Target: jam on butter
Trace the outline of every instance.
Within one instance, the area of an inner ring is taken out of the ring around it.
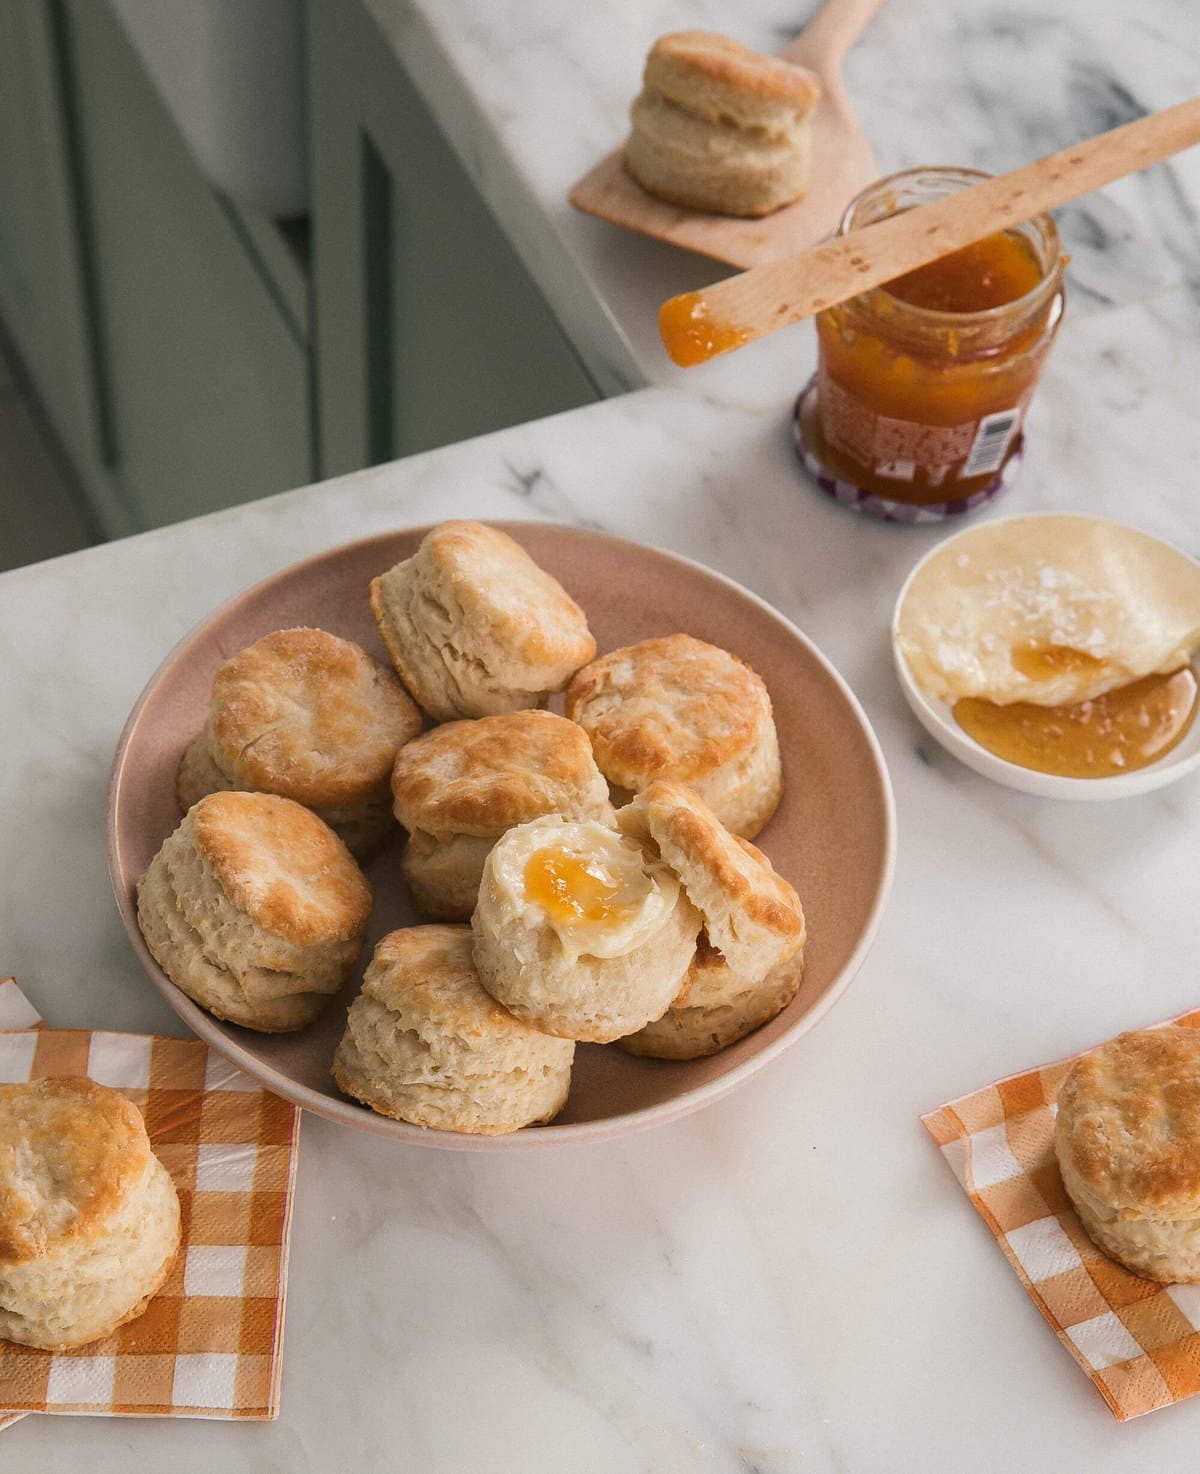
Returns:
[[[531,855],[525,866],[524,885],[526,898],[539,906],[553,922],[566,923],[581,921],[603,923],[611,920],[623,909],[614,903],[618,888],[610,883],[588,863],[557,848],[543,848]]]
[[[1087,652],[1062,643],[1029,643],[1015,646],[1010,653],[1011,664],[1021,674],[1033,680],[1048,680],[1067,673],[1097,673],[1103,666],[1105,661]]]

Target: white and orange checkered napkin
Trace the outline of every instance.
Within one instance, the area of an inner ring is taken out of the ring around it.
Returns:
[[[0,980],[0,1030],[23,1030],[40,1027],[42,1023],[41,1017],[20,989],[13,977]],[[16,1413],[0,1413],[0,1432],[27,1415],[17,1411]]]
[[[1200,1285],[1162,1285],[1136,1277],[1105,1256],[1086,1235],[1063,1188],[1052,1143],[1058,1093],[1077,1056],[1000,1081],[945,1105],[921,1119],[1033,1300],[1119,1420],[1126,1420],[1200,1393]],[[1160,1023],[1200,1028],[1199,1010]]]
[[[177,1185],[183,1216],[183,1244],[169,1279],[143,1315],[105,1339],[69,1353],[50,1353],[0,1341],[0,1409],[80,1414],[268,1419],[278,1416],[288,1246],[299,1133],[299,1111],[233,1068],[201,1041],[101,1032],[29,1028],[0,1034],[0,1083],[80,1074],[123,1091],[145,1116],[150,1143]]]
[[[25,996],[17,984],[15,978],[0,979],[0,1031],[25,1030],[41,1026],[42,1020],[37,1011]]]

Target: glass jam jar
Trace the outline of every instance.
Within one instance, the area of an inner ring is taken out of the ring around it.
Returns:
[[[1063,313],[1063,258],[1054,221],[1042,215],[818,314],[819,359],[815,387],[802,396],[797,429],[804,459],[828,473],[837,496],[887,517],[907,507],[947,516],[972,508],[1001,487],[1005,467],[1020,443],[1023,417]],[[897,174],[869,186],[848,206],[838,231],[842,235],[989,178],[980,171],[958,168],[922,168]]]

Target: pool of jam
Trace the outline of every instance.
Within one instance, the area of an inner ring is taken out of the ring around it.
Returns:
[[[1197,678],[1189,666],[1168,674],[1154,674],[1089,700],[1063,706],[1043,706],[1021,702],[1001,705],[977,698],[962,698],[953,705],[953,715],[959,726],[988,751],[1021,767],[1069,778],[1098,779],[1146,768],[1169,752],[1186,736],[1197,714]]]

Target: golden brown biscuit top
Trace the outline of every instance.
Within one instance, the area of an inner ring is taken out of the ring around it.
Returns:
[[[431,924],[395,930],[381,938],[364,978],[362,992],[393,1011],[415,1010],[437,1022],[440,1029],[469,1041],[502,1035],[538,1036],[538,1031],[503,1008],[484,990],[474,966],[472,933],[469,925]]]
[[[774,965],[798,949],[805,941],[805,916],[795,889],[775,871],[768,857],[750,842],[729,832],[703,800],[680,782],[658,779],[616,814],[619,830],[642,843],[652,842],[668,865],[677,874],[690,900],[703,915],[708,942],[726,952],[725,938],[751,925],[777,937],[785,947]]]
[[[1130,1219],[1147,1216],[1171,1219],[1200,1217],[1200,1032],[1176,1026],[1123,1034],[1075,1062],[1059,1094],[1057,1131],[1083,1184]]]
[[[397,820],[409,831],[419,829],[440,837],[458,834],[496,837],[511,827],[549,813],[577,815],[604,813],[608,795],[607,785],[596,766],[587,734],[576,724],[547,711],[533,710],[441,724],[399,751],[393,772],[392,789]]]
[[[383,790],[398,748],[420,732],[423,718],[393,672],[354,643],[317,629],[297,628],[271,633],[226,660],[214,677],[210,709],[211,742],[216,763],[240,783],[322,808],[355,803]]]
[[[646,63],[645,85],[692,111],[719,119],[719,89],[728,89],[744,98],[792,104],[803,116],[814,107],[822,91],[819,77],[808,69],[774,56],[758,53],[723,35],[700,31],[689,31],[666,34],[653,44]],[[696,95],[696,84],[707,84],[717,89],[706,109]]]
[[[103,1234],[109,1219],[145,1173],[151,1151],[143,1119],[134,1105],[121,1094],[84,1078],[66,1078],[0,1086],[0,1265],[12,1265],[34,1259],[71,1240],[83,1240]]]
[[[551,575],[542,569],[514,539],[498,529],[474,521],[448,521],[428,533],[413,558],[439,584],[445,583],[460,616],[475,634],[483,634],[512,657],[527,665],[580,666],[594,657],[596,647],[583,612]]]
[[[227,791],[204,796],[189,812],[198,851],[209,864],[222,890],[233,904],[264,930],[295,944],[304,945],[354,939],[366,924],[372,902],[369,884],[342,841],[322,820],[298,803],[273,794]]]
[[[566,715],[588,731],[599,767],[613,784],[635,790],[657,776],[693,782],[748,751],[772,719],[770,698],[760,677],[748,665],[728,652],[685,634],[674,634],[609,652],[577,673],[566,693]]]

